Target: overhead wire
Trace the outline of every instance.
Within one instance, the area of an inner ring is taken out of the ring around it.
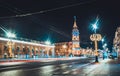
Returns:
[[[19,14],[11,16],[8,16],[0,17],[0,19],[6,18],[10,18],[21,17],[29,16],[37,14],[40,14],[48,12],[57,10],[61,9],[68,8],[75,6],[77,6],[83,4],[90,3],[94,1],[97,1],[95,0],[91,0],[87,1],[84,1],[79,3],[68,5],[63,6],[55,8],[44,10],[37,12],[29,13],[23,14]]]

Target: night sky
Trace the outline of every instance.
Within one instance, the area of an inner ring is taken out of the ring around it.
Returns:
[[[119,0],[0,0],[0,25],[4,26],[7,29],[16,32],[18,38],[23,37],[21,38],[26,38],[35,40],[44,41],[48,39],[49,39],[53,42],[62,42],[71,41],[71,36],[74,18],[72,17],[75,16],[77,17],[77,24],[79,28],[80,34],[81,45],[82,47],[86,46],[90,46],[92,45],[90,40],[89,37],[93,32],[90,26],[94,23],[97,16],[99,17],[99,28],[97,31],[97,33],[101,33],[105,38],[106,42],[107,42],[109,47],[111,47],[113,42],[114,34],[116,30],[117,27],[120,26],[120,4]],[[2,35],[5,33],[1,30],[0,29],[0,34]]]

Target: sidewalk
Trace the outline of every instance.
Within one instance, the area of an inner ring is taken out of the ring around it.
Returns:
[[[77,69],[73,71],[71,71],[71,75],[78,76],[119,76],[120,72],[120,60],[116,59],[112,60],[113,59],[107,59],[103,60],[98,63],[93,63],[81,68]]]

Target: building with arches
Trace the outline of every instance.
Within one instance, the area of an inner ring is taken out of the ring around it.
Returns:
[[[46,57],[54,57],[55,53],[54,55],[54,47],[56,46],[52,45],[42,44],[42,43],[35,41],[30,41],[20,40],[12,39],[1,37],[0,38],[0,58],[16,58],[14,57],[19,58],[39,58],[43,57],[41,58]]]

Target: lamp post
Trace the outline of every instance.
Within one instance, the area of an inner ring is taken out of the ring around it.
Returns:
[[[8,38],[10,39],[7,43],[7,44],[9,47],[9,56],[10,58],[13,57],[12,50],[12,45],[14,45],[14,43],[12,43],[11,38],[16,38],[16,35],[13,33],[12,33],[4,27],[1,25],[0,28],[3,32],[4,31]]]
[[[9,47],[9,57],[12,58],[13,57],[12,48],[12,47],[14,44],[11,39],[12,38],[16,38],[16,35],[15,34],[10,32],[6,32],[7,37],[10,39],[7,43],[7,44]]]
[[[95,24],[92,25],[94,32],[95,33],[91,35],[90,38],[93,42],[94,40],[95,46],[94,45],[95,49],[95,62],[98,62],[98,47],[97,42],[101,40],[102,36],[101,38],[101,34],[96,34],[96,29],[98,29],[97,25],[98,19],[98,17],[95,23]]]
[[[12,46],[15,44],[13,43],[12,42],[11,40],[7,42],[7,44],[9,48],[9,58],[12,58],[13,56],[12,50]]]

